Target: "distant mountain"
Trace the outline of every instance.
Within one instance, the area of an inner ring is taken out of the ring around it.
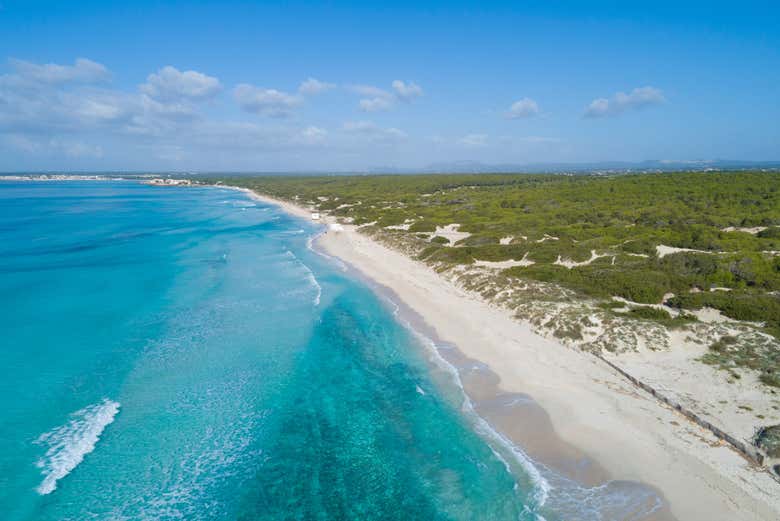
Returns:
[[[768,169],[775,170],[780,169],[780,161],[760,161],[726,160],[716,159],[714,160],[647,160],[639,162],[610,161],[583,163],[521,163],[489,164],[469,160],[432,163],[421,169],[369,169],[373,173],[383,172],[390,173],[411,173],[415,172],[438,173],[472,173],[527,172],[539,173],[548,172],[632,172],[659,171],[694,170],[755,169]]]

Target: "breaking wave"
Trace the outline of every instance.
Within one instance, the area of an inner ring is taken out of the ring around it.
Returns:
[[[306,272],[306,278],[310,285],[316,292],[313,302],[315,306],[319,307],[322,293],[322,288],[311,269],[304,263],[293,253],[288,250],[284,254],[294,260],[296,264],[300,266]]]
[[[119,411],[120,403],[105,399],[100,402],[86,407],[71,414],[70,419],[67,423],[41,435],[35,443],[47,446],[46,454],[36,463],[45,478],[36,489],[39,494],[45,495],[54,491],[59,480],[66,476],[83,461],[85,455],[93,451],[105,427],[114,421],[115,416]]]

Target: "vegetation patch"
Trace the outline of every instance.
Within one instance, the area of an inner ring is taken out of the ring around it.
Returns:
[[[769,457],[774,458],[780,458],[780,425],[762,427],[757,433],[754,439],[755,445],[764,450]]]
[[[646,307],[636,307],[629,310],[629,315],[635,318],[638,318],[650,320],[655,320],[668,321],[672,319],[672,317],[668,311],[652,307]]]
[[[735,367],[750,369],[759,372],[759,380],[766,385],[773,387],[780,387],[780,350],[770,343],[760,343],[751,338],[743,340],[737,337],[726,335],[711,344],[707,353],[701,357],[701,361],[732,373]]]

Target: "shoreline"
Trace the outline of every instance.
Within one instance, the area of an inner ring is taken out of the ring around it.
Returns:
[[[637,482],[654,488],[667,500],[669,509],[663,509],[644,519],[665,519],[673,516],[679,519],[777,519],[780,509],[773,478],[752,468],[745,459],[675,411],[636,388],[598,359],[534,333],[528,325],[513,318],[508,311],[499,309],[445,280],[426,266],[359,233],[354,225],[329,226],[315,241],[321,249],[349,265],[376,286],[388,288],[401,304],[417,315],[438,340],[454,346],[468,360],[483,364],[496,377],[473,385],[466,393],[475,402],[475,411],[503,431],[523,430],[517,417],[490,409],[498,396],[532,397],[539,410],[527,407],[520,411],[522,418],[532,417],[534,424],[550,422],[545,437],[532,429],[512,434],[533,459],[554,468],[566,445],[580,458],[562,458],[571,461],[587,459],[603,469],[595,480],[585,475],[578,478],[586,483]],[[311,210],[246,189],[240,189],[256,200],[275,205],[300,218],[311,220]],[[335,223],[323,213],[321,222],[326,225]],[[480,389],[487,390],[492,385],[496,390],[480,396]],[[553,434],[561,443],[549,443]]]
[[[646,512],[640,519],[650,521],[675,520],[661,491],[644,483],[613,479],[599,463],[557,435],[546,412],[530,395],[501,389],[499,376],[487,365],[476,359],[470,358],[455,345],[442,340],[422,316],[404,302],[393,289],[368,277],[348,262],[348,272],[396,308],[394,313],[401,324],[416,336],[436,360],[430,363],[451,373],[456,385],[463,394],[465,412],[474,429],[491,445],[499,445],[502,460],[507,454],[514,463],[508,467],[518,466],[538,487],[537,494],[545,498],[542,503],[552,508],[561,519],[591,519],[574,507],[581,506],[576,501],[594,500],[604,505],[615,499],[614,508],[621,510],[620,502],[631,496],[631,505]],[[554,496],[551,501],[545,501],[552,489],[571,502],[566,504]],[[575,511],[565,511],[567,506]]]

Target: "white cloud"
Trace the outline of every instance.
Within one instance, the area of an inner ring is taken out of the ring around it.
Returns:
[[[518,147],[523,147],[525,148],[532,147],[536,148],[561,144],[563,140],[559,138],[542,136],[499,136],[496,141],[500,146],[513,148]]]
[[[39,84],[34,89],[14,75],[0,76],[0,131],[4,130],[12,132],[70,132],[98,128],[108,124],[115,125],[130,118],[133,112],[133,97],[115,91],[77,86],[73,88],[60,84]]]
[[[36,154],[63,155],[73,158],[99,158],[103,157],[103,148],[97,145],[93,145],[79,141],[65,140],[61,140],[56,138],[46,139],[35,139],[28,136],[13,134],[7,134],[2,136],[1,144],[26,153]]]
[[[554,144],[563,142],[560,138],[539,136],[538,136],[527,136],[523,137],[517,138],[517,140],[524,143],[535,144]]]
[[[156,157],[162,160],[174,163],[183,161],[187,156],[186,152],[181,146],[175,145],[158,145],[155,150]]]
[[[81,59],[69,64],[38,64],[16,61],[8,64],[6,72],[0,72],[0,161],[6,164],[59,165],[63,168],[92,164],[100,158],[119,167],[148,167],[158,161],[177,163],[188,168],[204,165],[234,167],[242,162],[249,169],[259,160],[301,163],[316,161],[313,152],[306,158],[306,150],[318,150],[341,166],[373,160],[363,156],[373,149],[378,155],[381,148],[407,144],[408,136],[399,128],[379,126],[369,121],[350,121],[333,130],[314,125],[297,125],[294,121],[245,121],[253,118],[218,119],[210,117],[200,103],[218,94],[223,87],[217,79],[195,71],[181,71],[170,66],[156,70],[134,88],[122,89],[103,81],[110,79],[108,70],[97,62]],[[296,91],[286,92],[242,84],[229,92],[245,111],[276,117],[288,116],[304,103],[308,95],[337,87],[309,77]],[[416,97],[415,84],[405,83],[386,89],[364,85],[353,87],[369,110],[392,107],[402,102],[399,96]]]
[[[352,85],[347,88],[357,94],[364,97],[358,101],[358,108],[364,112],[375,112],[389,110],[392,106],[394,102],[394,97],[392,93],[378,87],[367,85]]]
[[[458,140],[458,144],[469,147],[481,147],[487,145],[488,139],[488,134],[483,134],[474,133],[466,135]]]
[[[388,110],[392,108],[397,102],[411,102],[413,99],[423,95],[423,89],[413,82],[406,82],[399,80],[394,80],[391,85],[393,92],[371,85],[348,85],[347,89],[356,94],[362,96],[357,106],[364,112],[374,112]]]
[[[374,142],[389,143],[403,140],[408,136],[402,131],[394,127],[387,128],[381,127],[370,121],[349,121],[344,123],[343,130],[350,134],[363,137]]]
[[[615,116],[629,110],[638,109],[664,103],[666,100],[661,90],[650,86],[633,89],[629,94],[619,92],[610,99],[604,98],[596,98],[585,108],[584,117],[589,118],[598,118],[610,116]]]
[[[364,97],[374,97],[391,99],[393,97],[391,93],[381,88],[369,85],[362,85],[358,84],[356,85],[351,85],[347,86],[347,89],[354,93]]]
[[[189,130],[188,141],[206,149],[227,150],[247,149],[252,150],[299,150],[303,147],[313,146],[321,144],[327,138],[327,132],[323,129],[311,126],[301,129],[282,127],[269,127],[248,122],[236,121],[210,121],[194,126]]]
[[[51,145],[61,149],[67,156],[75,158],[103,158],[103,151],[102,147],[81,142],[64,142],[64,143],[54,140]]]
[[[74,102],[68,107],[64,107],[81,123],[87,125],[99,125],[103,123],[117,121],[128,117],[130,108],[124,105],[124,99],[111,93],[105,92],[99,92],[86,95],[67,96],[65,99]]]
[[[243,109],[250,112],[276,118],[287,117],[291,115],[294,109],[302,103],[302,99],[298,96],[273,89],[264,89],[247,84],[239,84],[234,90],[234,95],[236,100]]]
[[[30,81],[47,84],[58,84],[71,82],[86,83],[93,83],[105,81],[111,77],[107,68],[101,64],[85,58],[77,58],[73,65],[62,65],[50,63],[46,64],[39,64],[17,59],[10,59],[9,62],[19,78]]]
[[[388,98],[378,97],[373,98],[364,98],[359,101],[359,107],[361,111],[368,112],[373,112],[389,110],[392,106],[392,102]]]
[[[298,90],[299,93],[305,95],[314,95],[336,88],[335,84],[321,81],[314,78],[309,78],[302,82],[299,87]]]
[[[107,76],[106,68],[89,60],[79,59],[74,66],[25,64],[14,63],[14,73],[0,75],[0,131],[35,135],[36,140],[40,135],[69,137],[78,133],[98,132],[103,134],[146,136],[158,136],[177,129],[185,123],[190,123],[199,116],[190,101],[213,92],[214,83],[204,75],[181,73],[181,82],[161,82],[170,75],[150,75],[150,82],[136,92],[126,92],[88,84]],[[80,153],[77,148],[59,148],[71,155]],[[194,77],[198,82],[187,82]],[[157,99],[148,92],[164,99]]]
[[[423,95],[423,89],[413,82],[406,83],[400,80],[393,80],[392,86],[396,94],[397,98],[403,101],[410,101],[415,98],[419,97]]]
[[[520,100],[515,102],[512,104],[508,113],[508,117],[512,119],[529,118],[538,115],[540,111],[537,103],[532,99],[525,97]]]
[[[302,143],[311,145],[320,144],[326,140],[327,136],[327,131],[321,128],[314,126],[310,126],[303,129],[300,133],[300,139]]]
[[[171,66],[165,66],[156,73],[148,75],[146,83],[140,86],[140,90],[151,97],[163,101],[188,100],[200,100],[212,97],[221,90],[221,85],[218,79],[196,71],[181,71]]]
[[[148,165],[150,161],[194,161],[206,157],[232,165],[235,157],[256,158],[258,150],[288,155],[295,159],[298,152],[330,142],[329,132],[317,126],[261,125],[243,121],[210,120],[200,113],[197,102],[217,92],[218,80],[196,73],[162,70],[150,76],[148,81],[131,92],[88,83],[88,78],[98,79],[101,75],[85,73],[90,68],[83,65],[35,67],[33,63],[11,67],[10,73],[0,74],[0,156],[24,158],[39,164],[68,164],[63,160],[85,161],[109,155],[114,161],[120,156],[134,164]],[[302,95],[261,89],[246,84],[235,89],[236,98],[246,110],[274,116],[286,115],[304,101]],[[399,131],[384,129],[384,139],[389,140]],[[381,140],[382,131],[377,130],[369,140]]]

